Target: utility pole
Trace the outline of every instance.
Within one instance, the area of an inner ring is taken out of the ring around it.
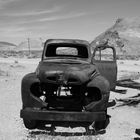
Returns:
[[[31,55],[30,42],[30,38],[26,39],[28,40],[28,45],[29,53],[29,57]]]
[[[44,44],[41,37],[39,38],[41,42],[41,46],[43,49]]]

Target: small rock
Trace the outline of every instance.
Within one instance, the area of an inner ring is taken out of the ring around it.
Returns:
[[[136,134],[140,135],[140,129],[136,129],[135,132]]]
[[[140,140],[139,136],[138,138],[137,136],[136,138],[133,139],[135,140]]]
[[[18,63],[17,59],[16,61],[15,59],[14,63]]]

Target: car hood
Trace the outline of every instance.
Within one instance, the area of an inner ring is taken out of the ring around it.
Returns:
[[[47,82],[59,84],[82,84],[87,82],[92,79],[92,78],[98,74],[97,70],[95,66],[95,65],[86,62],[76,61],[59,61],[53,62],[55,61],[48,61],[46,62],[41,62],[38,67],[36,71],[37,75],[41,82]]]

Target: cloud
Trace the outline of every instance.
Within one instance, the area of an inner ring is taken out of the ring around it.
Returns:
[[[80,12],[82,13],[73,13],[62,15],[53,16],[47,17],[41,17],[43,18],[37,17],[37,18],[32,20],[30,19],[27,20],[27,19],[20,20],[15,22],[14,20],[14,24],[18,26],[18,25],[22,25],[25,26],[25,24],[35,23],[33,24],[37,23],[46,22],[48,21],[49,22],[63,20],[77,18],[85,16],[90,13]],[[11,25],[9,23],[6,25]]]
[[[36,19],[32,20],[16,21],[15,24],[3,25],[3,27],[0,27],[0,36],[3,37],[8,38],[6,37],[10,37],[14,38],[13,37],[17,38],[21,37],[21,38],[23,37],[24,38],[28,36],[36,37],[39,36],[46,36],[46,32],[43,32],[44,29],[47,30],[46,27],[47,26],[36,26],[34,23],[34,26],[29,25],[27,26],[26,27],[25,22],[26,24],[38,22],[53,21],[68,19],[76,18],[81,17],[87,15],[87,13],[73,13],[75,12],[72,13],[63,15],[51,16],[47,18],[48,17],[44,18],[39,18],[39,17]],[[48,33],[47,31],[47,35],[48,37]]]
[[[12,2],[18,1],[20,0],[0,0],[0,9],[3,9],[5,5],[6,5]]]
[[[6,16],[17,17],[19,16],[19,17],[23,16],[21,17],[28,16],[36,16],[44,14],[54,13],[59,11],[63,8],[59,6],[56,6],[51,9],[46,10],[34,11],[33,10],[28,12],[24,12],[20,13],[21,12],[11,13],[7,13],[3,14]]]
[[[87,14],[83,12],[84,13],[73,13],[65,15],[54,16],[45,18],[38,19],[37,21],[41,22],[48,21],[53,21],[65,19],[68,19],[80,17],[87,15]]]
[[[47,27],[40,26],[42,27],[35,27],[37,26],[33,27],[32,26],[28,27],[24,27],[16,25],[13,26],[5,26],[4,28],[0,27],[0,38],[7,37],[17,37],[17,38],[21,37],[25,38],[24,37],[32,36],[31,37],[41,36],[40,37],[44,35],[45,37],[46,32],[40,32],[41,30],[45,30],[43,29]],[[47,34],[48,36],[48,33]]]
[[[27,29],[23,27],[14,26],[10,26],[12,27],[0,28],[0,32],[1,34],[0,35],[3,36],[7,36],[5,37],[9,36],[7,37],[13,36],[13,37],[17,35],[22,36],[24,32],[25,34],[27,31]]]
[[[0,0],[0,4],[5,4],[11,2],[16,0]]]
[[[20,32],[25,30],[26,29],[22,27],[18,27],[14,26],[16,27],[7,27],[6,29],[2,28],[0,28],[0,32],[6,33],[15,32]]]
[[[28,19],[25,18],[21,19],[11,20],[11,22],[4,23],[0,23],[0,25],[5,27],[6,26],[10,26],[11,24],[14,25],[12,24],[19,26],[21,25],[26,26],[23,24],[28,24],[32,23],[36,24],[35,23],[45,22],[49,21],[47,22],[56,21],[68,19],[71,19],[85,16],[89,14],[89,13],[82,12],[78,13],[73,13],[75,12],[67,14],[62,14],[62,16],[59,12],[59,15],[52,15],[50,16],[49,14],[49,17],[45,17],[43,16],[47,16],[45,15],[42,16],[44,17],[39,17],[39,16],[33,19],[28,18]],[[44,14],[45,12],[44,10],[44,12],[42,11]]]
[[[72,14],[62,15],[54,16],[42,18],[38,18],[34,20],[27,20],[16,22],[16,24],[24,24],[35,23],[40,22],[51,21],[55,21],[69,19],[81,17],[87,15],[87,13],[70,13]]]

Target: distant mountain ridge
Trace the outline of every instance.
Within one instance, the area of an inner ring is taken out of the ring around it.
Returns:
[[[95,38],[91,43],[91,44],[93,48],[99,44],[104,44],[107,40],[108,42],[108,44],[115,47],[117,52],[117,55],[138,56],[140,57],[140,17],[138,18],[118,18],[112,26]],[[0,42],[0,51],[3,50],[13,50],[18,52],[19,51],[29,51],[29,49],[32,51],[42,51],[43,49],[43,44],[41,39],[31,39],[29,40],[30,41],[26,40],[22,42],[18,45],[16,45],[12,43],[1,41]]]
[[[41,41],[41,40],[30,39],[29,42],[27,40],[22,42],[17,45],[15,45],[15,44],[3,41],[0,41],[0,51],[6,51],[10,50],[15,51],[28,51],[29,50],[29,46],[31,51],[34,50],[42,50],[43,49],[43,45]]]
[[[92,41],[92,45],[94,48],[97,44],[101,44],[107,40],[108,40],[108,44],[114,46],[116,48],[117,52],[117,54],[124,55],[139,55],[140,57],[140,18],[121,18],[117,19],[114,25],[98,36]]]
[[[16,45],[15,44],[3,41],[0,41],[0,47],[1,45],[10,46],[18,46]]]
[[[3,41],[0,41],[0,51],[6,51],[15,49],[17,46],[15,44]]]
[[[28,40],[30,41],[27,40],[20,43],[17,47],[17,51],[26,51],[30,49],[31,50],[43,50],[43,45],[41,41],[42,40],[37,39],[39,40],[35,39],[37,40],[33,39]]]

